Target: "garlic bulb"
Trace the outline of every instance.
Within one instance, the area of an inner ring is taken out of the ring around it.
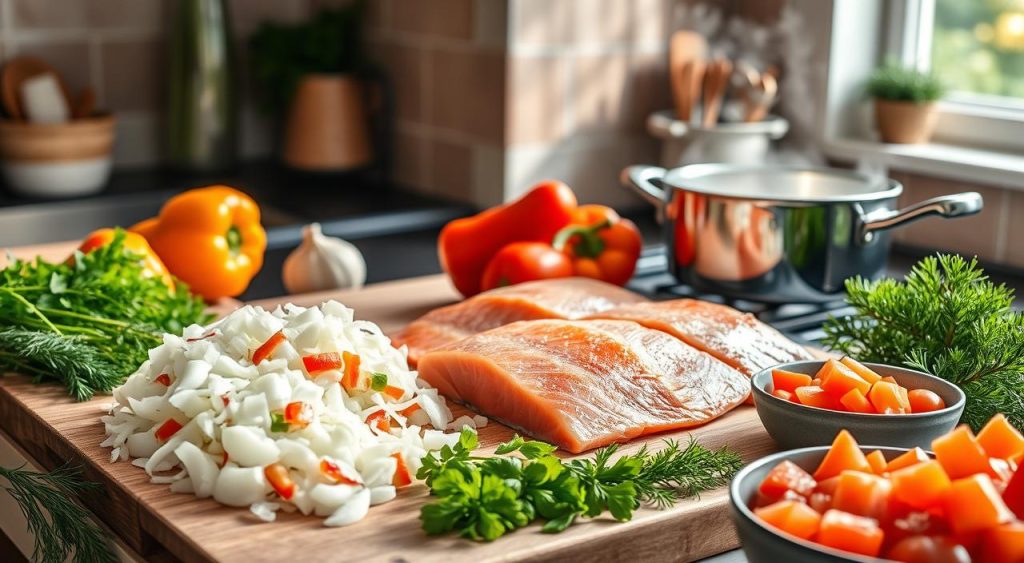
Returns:
[[[283,268],[283,282],[288,292],[293,294],[344,288],[358,288],[364,285],[366,277],[366,263],[361,253],[353,244],[338,238],[322,235],[320,223],[312,223],[303,229],[303,242],[286,259]]]

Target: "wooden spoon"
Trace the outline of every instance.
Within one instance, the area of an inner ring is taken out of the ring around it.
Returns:
[[[687,120],[692,109],[694,98],[692,94],[692,80],[689,84],[683,77],[684,66],[689,62],[702,60],[707,47],[707,43],[704,37],[697,33],[683,30],[674,32],[670,40],[669,65],[670,84],[677,115],[681,119]],[[690,110],[686,109],[688,103]]]
[[[702,123],[704,128],[713,128],[717,123],[722,102],[732,69],[732,63],[726,59],[719,59],[709,64],[704,81],[704,111]]]

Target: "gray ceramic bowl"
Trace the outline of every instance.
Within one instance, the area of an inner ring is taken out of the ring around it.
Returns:
[[[745,467],[733,479],[730,486],[730,503],[732,515],[744,551],[750,563],[772,563],[785,562],[789,563],[836,562],[878,562],[882,560],[838,550],[816,544],[782,532],[760,521],[748,506],[755,496],[758,487],[768,473],[780,462],[789,460],[812,474],[829,448],[824,446],[786,451],[764,457]],[[878,448],[890,460],[908,450],[897,448],[862,446],[861,450],[867,453]]]
[[[758,414],[769,435],[784,449],[830,445],[838,432],[843,429],[848,430],[860,444],[874,444],[905,448],[920,447],[930,451],[931,441],[953,429],[959,420],[965,405],[965,395],[957,386],[939,378],[918,371],[880,364],[864,364],[883,376],[891,376],[901,385],[909,389],[928,389],[939,395],[947,405],[946,409],[925,413],[894,415],[868,414],[836,411],[797,404],[772,396],[772,369],[779,369],[813,375],[822,367],[823,361],[814,360],[782,364],[755,374],[751,379],[752,393]]]

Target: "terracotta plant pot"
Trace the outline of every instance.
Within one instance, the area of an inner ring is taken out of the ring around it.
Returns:
[[[314,74],[304,77],[298,87],[293,100],[286,125],[282,159],[291,167],[312,171],[345,171],[361,167],[370,163],[373,157],[369,131],[369,124],[364,83],[354,77],[345,75]]]
[[[921,103],[875,99],[875,112],[876,122],[882,141],[889,143],[924,143],[929,140],[934,129],[936,120],[935,103],[931,102]]]

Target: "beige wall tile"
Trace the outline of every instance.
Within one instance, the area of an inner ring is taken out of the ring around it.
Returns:
[[[632,29],[633,23],[632,0],[575,0],[575,39],[577,43],[598,43],[621,42],[629,41],[633,37]]]
[[[586,134],[603,131],[619,131],[625,129],[627,114],[626,95],[627,97],[630,57],[626,54],[613,54],[615,55],[581,56],[572,61],[573,69],[573,77],[571,91],[574,132]]]
[[[473,170],[474,163],[473,150],[471,146],[453,143],[442,140],[432,140],[430,149],[429,168],[431,192],[446,198],[459,201],[468,201],[472,199],[473,191]]]
[[[632,133],[641,133],[646,131],[645,123],[649,115],[653,112],[673,107],[668,79],[667,54],[635,54],[631,56],[629,71],[630,92],[626,112],[626,129]]]
[[[73,97],[86,86],[94,86],[92,82],[92,62],[90,56],[89,44],[84,41],[71,41],[69,42],[35,43],[20,43],[17,48],[17,54],[34,56],[52,65],[65,81]]]
[[[429,110],[426,121],[432,125],[472,136],[483,141],[499,144],[504,140],[505,92],[505,57],[503,52],[494,50],[469,51],[459,50],[435,49],[430,52],[428,88]]]
[[[167,74],[163,62],[163,43],[155,40],[106,41],[101,47],[103,86],[103,106],[112,111],[157,111],[161,109],[162,92]]]
[[[398,32],[458,39],[472,39],[474,35],[474,0],[390,0],[388,27]]]
[[[508,95],[509,104],[506,114],[508,133],[506,139],[508,144],[513,145],[524,143],[544,142],[557,140],[566,134],[564,117],[566,101],[566,59],[562,57],[544,57],[512,56],[510,60]]]
[[[394,179],[400,185],[425,191],[428,186],[426,179],[426,172],[429,146],[426,138],[409,131],[400,129],[396,132],[392,156]]]
[[[511,7],[514,26],[513,40],[516,46],[545,46],[570,44],[575,37],[574,0],[513,0]]]
[[[396,117],[402,120],[421,123],[423,119],[424,74],[427,52],[423,50],[385,41],[371,41],[369,47],[371,57],[383,65],[391,80],[395,95]]]
[[[13,25],[18,28],[62,28],[60,29],[91,27],[140,29],[155,30],[160,27],[160,22],[164,14],[165,3],[161,0],[8,0],[12,5]]]
[[[309,6],[305,0],[229,0],[229,12],[235,32],[241,37],[246,36],[259,27],[263,21],[272,21],[282,23],[298,23],[306,20],[310,14]]]
[[[997,239],[1003,229],[1000,210],[1003,206],[1003,189],[979,186],[966,186],[960,182],[937,179],[916,175],[907,176],[904,194],[900,197],[900,205],[905,206],[930,198],[965,191],[978,191],[985,200],[985,207],[981,213],[970,217],[953,219],[927,218],[901,228],[900,242],[921,248],[949,250],[969,255],[976,255],[982,260],[997,261],[1002,257],[997,255]]]
[[[1009,222],[1004,234],[1006,252],[1005,260],[1008,264],[1024,269],[1024,192],[1014,191],[1009,193]],[[990,205],[987,201],[985,205]]]

